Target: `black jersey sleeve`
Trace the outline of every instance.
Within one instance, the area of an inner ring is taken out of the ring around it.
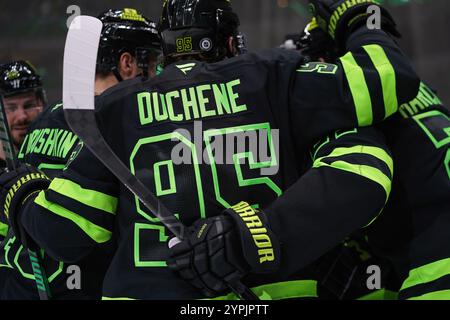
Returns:
[[[305,64],[297,69],[290,88],[290,113],[292,117],[294,136],[301,137],[298,141],[305,145],[313,143],[322,137],[336,130],[346,128],[363,127],[378,123],[397,112],[400,105],[412,100],[417,94],[421,82],[408,59],[389,36],[381,30],[372,30],[362,27],[354,32],[347,40],[347,46],[348,52],[333,64],[314,62]]]
[[[338,244],[353,232],[370,224],[382,210],[387,201],[390,193],[393,174],[393,161],[390,153],[384,142],[384,136],[373,128],[362,128],[349,131],[337,132],[316,145],[311,153],[312,163],[309,170],[281,196],[265,209],[275,232],[279,237],[282,244],[283,256],[283,273],[290,274],[312,262],[334,246]]]
[[[21,221],[26,230],[37,243],[42,248],[54,259],[70,263],[81,259],[98,246],[108,242],[112,236],[114,222],[118,203],[119,185],[108,169],[102,165],[88,149],[81,147],[78,154],[70,160],[68,166],[59,177],[54,178],[48,189],[42,191],[28,200],[22,209]],[[41,232],[47,229],[51,232]]]

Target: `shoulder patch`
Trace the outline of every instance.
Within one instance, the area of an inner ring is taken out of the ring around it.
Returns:
[[[188,74],[186,73],[190,71],[195,67],[196,63],[187,63],[189,64],[177,65],[176,66],[177,68],[186,75]]]

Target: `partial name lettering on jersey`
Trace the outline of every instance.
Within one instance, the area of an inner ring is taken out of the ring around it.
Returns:
[[[78,137],[72,132],[67,130],[55,128],[56,129],[45,128],[43,129],[37,129],[27,135],[25,140],[18,155],[19,159],[23,159],[25,155],[32,154],[39,154],[57,158],[65,159],[70,151],[78,141]]]

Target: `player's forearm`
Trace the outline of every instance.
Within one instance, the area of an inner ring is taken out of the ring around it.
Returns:
[[[393,174],[393,166],[392,159],[384,144],[377,144],[376,132],[369,132],[368,136],[360,136],[356,131],[343,136],[333,141],[326,143],[316,151],[312,168],[305,174],[280,197],[268,207],[264,209],[269,218],[271,227],[280,239],[282,251],[282,264],[283,272],[290,274],[308,265],[330,249],[342,241],[353,232],[366,226],[377,217],[382,210],[389,196]]]
[[[87,255],[95,248],[100,245],[109,241],[111,237],[112,231],[105,227],[99,226],[82,215],[75,212],[80,206],[70,206],[54,196],[47,190],[39,193],[30,197],[22,209],[21,220],[22,225],[26,231],[40,247],[50,256],[56,260],[71,263],[78,261]],[[89,214],[84,211],[83,214]]]
[[[317,171],[312,171],[308,173],[265,211],[269,216],[271,225],[281,240],[283,273],[290,274],[308,265],[332,248],[344,240],[346,236],[368,224],[382,209],[385,203],[386,196],[381,189],[375,185],[362,179],[347,173],[335,173],[326,167]],[[353,183],[351,187],[346,186]]]

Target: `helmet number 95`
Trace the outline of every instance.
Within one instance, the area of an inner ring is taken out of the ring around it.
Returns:
[[[182,38],[177,38],[176,41],[177,53],[181,53],[188,52],[192,51],[192,37],[186,37]]]

